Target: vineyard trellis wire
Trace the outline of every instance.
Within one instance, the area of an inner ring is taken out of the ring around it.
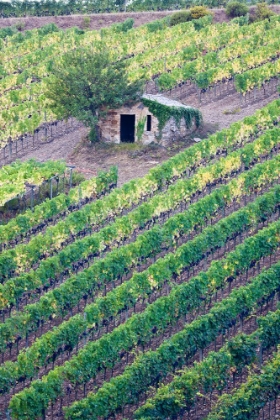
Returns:
[[[39,127],[35,130],[33,135],[31,134],[26,134],[15,140],[10,139],[4,147],[0,149],[0,165],[5,165],[13,161],[18,155],[31,149],[37,148],[44,144],[51,142],[61,137],[74,131],[83,126],[83,124],[71,117],[67,122],[60,120],[45,124]]]

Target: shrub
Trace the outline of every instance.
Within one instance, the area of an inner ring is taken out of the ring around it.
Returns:
[[[204,6],[196,6],[191,8],[190,9],[191,19],[198,19],[211,14],[211,12]]]
[[[236,17],[244,16],[248,13],[249,9],[247,5],[243,3],[241,3],[237,1],[232,1],[228,3],[226,7],[226,14],[231,17],[233,18]]]
[[[183,11],[177,12],[171,15],[170,20],[170,26],[174,26],[181,23],[187,22],[191,20],[191,15],[190,11],[185,11],[187,10]]]
[[[134,19],[130,18],[127,18],[124,22],[112,24],[111,27],[112,30],[117,33],[126,32],[132,28],[134,24]]]
[[[15,27],[13,26],[9,27],[3,28],[0,29],[0,39],[4,39],[8,36],[10,36],[14,35],[17,31]]]
[[[85,16],[87,17],[84,17],[82,24],[82,28],[85,29],[89,29],[90,25],[90,20],[91,20],[89,16]]]
[[[211,24],[212,24],[213,19],[213,15],[214,14],[210,13],[209,14],[198,19],[193,19],[192,21],[194,25],[195,30],[199,30]]]
[[[258,3],[256,7],[256,20],[262,20],[266,19],[275,14],[271,9],[269,9],[268,5],[265,3]]]
[[[248,25],[249,23],[249,13],[248,13],[244,16],[242,16],[234,18],[231,21],[231,23],[235,23],[239,25],[240,26]]]
[[[153,21],[147,24],[147,28],[149,32],[155,32],[159,30],[162,30],[169,26],[170,26],[170,16],[168,16],[162,19]]]
[[[47,24],[38,29],[38,33],[40,36],[44,36],[50,33],[57,32],[59,31],[59,29],[54,23],[50,23],[48,24]]]
[[[72,31],[73,30],[75,34],[80,35],[84,34],[85,32],[85,31],[77,27],[72,27]]]
[[[26,24],[24,23],[26,22],[20,21],[16,23],[15,26],[18,31],[23,31],[25,27]]]

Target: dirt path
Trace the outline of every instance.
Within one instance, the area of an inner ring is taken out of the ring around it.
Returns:
[[[241,95],[233,90],[229,95],[225,94],[212,101],[208,100],[199,104],[196,94],[188,98],[184,101],[186,104],[194,106],[200,109],[203,115],[204,120],[208,123],[215,124],[218,130],[229,127],[233,123],[253,114],[258,110],[279,97],[279,93],[277,91],[277,81],[273,81],[269,87],[265,94],[264,94],[263,90],[256,91],[255,96],[252,94],[241,99]]]
[[[162,18],[173,12],[171,11],[163,11],[159,12],[149,12],[115,13],[107,13],[80,15],[58,16],[50,16],[40,17],[32,16],[24,18],[8,18],[0,19],[0,27],[4,27],[14,25],[22,21],[25,25],[23,29],[28,30],[40,27],[47,24],[52,23],[56,24],[59,28],[64,29],[70,28],[74,26],[82,27],[85,16],[90,16],[90,22],[89,29],[93,30],[108,26],[114,23],[122,22],[130,17],[134,19],[134,26],[137,27],[154,20]]]
[[[167,148],[156,145],[152,145],[144,147],[140,147],[136,144],[128,144],[114,145],[104,144],[92,145],[86,140],[87,128],[81,127],[75,131],[64,136],[35,150],[26,153],[19,159],[24,160],[35,158],[42,162],[49,159],[66,159],[67,163],[74,165],[87,178],[91,177],[96,174],[98,170],[103,170],[107,169],[112,165],[117,165],[119,169],[119,186],[133,178],[143,176],[154,166],[168,158],[184,148],[195,143],[191,137],[182,142],[176,143]],[[242,119],[246,116],[254,114],[256,110],[261,108],[278,97],[279,93],[275,92],[272,94],[246,103],[241,106],[240,101],[240,95],[236,93],[221,98],[213,102],[206,103],[199,106],[204,118],[204,127],[193,135],[195,137],[204,138],[216,131],[228,127],[234,122]],[[197,106],[197,98],[195,96],[187,98],[188,104]]]

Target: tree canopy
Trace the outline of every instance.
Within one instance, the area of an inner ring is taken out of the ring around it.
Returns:
[[[75,117],[91,128],[89,137],[91,141],[95,141],[99,138],[97,125],[99,118],[105,116],[108,109],[117,108],[123,105],[134,102],[139,98],[142,91],[142,81],[130,83],[127,77],[127,65],[125,60],[120,60],[114,59],[112,51],[105,48],[101,44],[97,49],[95,44],[94,51],[88,48],[82,48],[66,53],[56,61],[52,67],[52,73],[46,93],[46,97],[50,100],[50,105],[52,110],[58,118],[67,118],[71,116]]]

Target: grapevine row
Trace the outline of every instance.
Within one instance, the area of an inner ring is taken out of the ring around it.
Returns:
[[[272,360],[265,364],[262,368],[261,374],[252,374],[246,383],[241,385],[233,394],[225,395],[219,399],[218,405],[213,410],[207,417],[207,420],[218,420],[226,418],[242,418],[247,412],[250,416],[250,418],[257,418],[260,410],[264,407],[266,403],[277,398],[279,394],[280,368],[280,354],[278,351]]]
[[[0,206],[4,206],[5,203],[18,196],[23,195],[26,191],[26,183],[31,184],[36,186],[41,185],[43,181],[47,180],[52,177],[64,173],[66,169],[66,164],[62,161],[49,161],[45,163],[37,162],[33,159],[24,163],[16,162],[10,165],[2,167],[0,171]]]
[[[166,261],[170,262],[170,256],[166,256],[141,274],[134,274],[131,279],[111,292],[106,295],[106,297],[97,299],[94,304],[88,305],[85,309],[84,314],[88,314],[86,318],[79,315],[74,316],[68,321],[60,325],[52,334],[48,333],[45,339],[44,336],[37,340],[35,345],[30,348],[25,355],[21,354],[18,359],[21,360],[20,367],[27,364],[22,362],[22,357],[34,366],[39,366],[40,363],[46,363],[46,357],[50,358],[62,347],[72,348],[78,343],[79,339],[87,330],[92,325],[101,325],[104,320],[114,316],[125,308],[127,309],[136,304],[140,299],[152,293],[155,289],[158,290],[163,286],[166,281],[166,274],[162,277],[163,283],[155,281],[155,271],[158,279],[165,273],[166,267]],[[185,230],[180,229],[180,235],[181,235],[211,216],[202,213],[198,219],[198,210],[204,207],[206,210],[207,202],[211,205],[214,212],[217,211],[218,205],[223,206],[227,205],[224,196],[229,200],[235,198],[229,193],[231,185],[220,188],[220,191],[215,191],[212,197],[208,196],[199,203],[192,205],[186,213],[170,219],[165,224],[161,232],[154,228],[150,235],[149,233],[141,236],[146,239],[146,243],[141,244],[142,237],[135,243],[135,247],[138,253],[148,241],[150,246],[144,255],[150,255],[152,249],[157,250],[160,245],[160,239],[165,242],[173,238],[179,226],[186,225]],[[172,265],[176,275],[180,274],[181,261],[180,256],[186,246],[178,249],[174,255],[174,260],[177,261],[177,266],[173,261]],[[98,287],[102,287],[99,278],[98,265],[91,270],[86,270],[88,276],[92,275],[91,282],[96,277],[95,283],[99,280]],[[128,254],[133,261],[136,257],[133,253],[133,246],[128,246],[127,253],[122,257],[128,259]],[[50,312],[43,314],[37,309],[37,315],[42,321],[44,317],[48,318],[54,312],[50,307]],[[233,185],[235,189],[244,188],[239,181]],[[20,334],[24,336],[26,328],[31,329],[30,321]],[[80,290],[72,290],[73,294],[82,296]],[[56,304],[52,303],[52,307],[56,306],[57,311],[61,305],[58,300]],[[67,331],[72,331],[69,343],[66,338],[68,335]],[[42,360],[43,349],[48,349],[46,356]],[[278,194],[279,186],[273,190],[276,197]],[[12,325],[17,324],[17,331],[21,323],[13,321]],[[23,375],[20,369],[16,368],[17,375]],[[197,242],[194,240],[187,247],[189,248]],[[67,301],[67,295],[60,300],[63,302]],[[121,254],[115,253],[117,258],[121,259]],[[87,289],[84,283],[83,293],[85,294]],[[5,386],[7,386],[7,375],[4,375],[5,379]],[[153,278],[153,284],[148,281],[149,277]],[[40,361],[33,359],[38,357],[40,353]],[[30,373],[32,371],[30,367],[26,370]],[[95,285],[90,284],[92,291]],[[261,202],[265,208],[265,200]],[[240,192],[235,190],[238,197]],[[252,172],[251,179],[255,177]],[[244,190],[244,195],[249,190]],[[265,247],[264,252],[267,252],[267,247]],[[258,185],[257,179],[254,184]],[[268,248],[271,253],[272,248]],[[194,220],[191,221],[193,214]],[[189,217],[185,216],[189,213]],[[276,245],[272,243],[272,247]],[[189,223],[190,228],[187,227]]]
[[[166,55],[161,59],[147,64],[139,62],[138,56],[129,60],[131,63],[128,71],[133,70],[130,78],[137,81],[140,77],[144,77],[148,80],[152,78],[158,77],[157,82],[161,89],[171,89],[179,82],[191,79],[197,83],[199,87],[205,88],[201,80],[204,75],[205,82],[214,82],[206,79],[208,69],[211,75],[212,68],[217,67],[216,72],[216,82],[224,67],[224,73],[230,77],[232,72],[237,73],[245,70],[249,67],[256,66],[264,62],[277,55],[278,51],[275,39],[279,38],[279,17],[276,18],[264,34],[263,27],[258,24],[254,24],[246,27],[247,31],[235,28],[235,37],[244,37],[242,41],[237,42],[230,32],[231,26],[227,29],[224,29],[217,37],[208,39],[197,46],[182,49],[179,53],[170,56]],[[230,37],[229,45],[225,44],[227,36]],[[206,50],[207,54],[201,55]],[[154,56],[157,53],[153,51]]]
[[[169,243],[177,242],[180,237],[185,235],[214,216],[220,210],[231,202],[263,186],[279,178],[279,157],[260,165],[226,185],[221,187],[199,201],[191,205],[186,212],[172,217],[160,228],[156,226],[147,232],[139,236],[135,242],[112,252],[105,258],[94,263],[91,267],[76,275],[71,277],[61,286],[54,291],[50,291],[42,297],[38,303],[26,306],[23,314],[14,315],[2,325],[1,331],[2,341],[1,345],[2,349],[9,342],[15,340],[17,336],[23,337],[30,331],[35,331],[39,328],[38,319],[42,322],[55,314],[61,316],[79,302],[82,297],[86,296],[88,292],[92,295],[95,290],[104,288],[108,284],[116,280],[138,263],[142,262],[150,256],[158,253]],[[24,292],[38,286],[38,281],[34,285],[27,276],[25,283],[21,277],[19,281],[9,280],[1,292],[1,299],[10,305]],[[134,293],[134,288],[137,297],[138,290],[136,286],[139,280],[137,273],[130,281],[118,289],[126,291],[131,298]],[[110,294],[105,298],[106,308],[103,303],[103,313],[110,314]],[[131,303],[127,302],[128,308]]]
[[[160,387],[157,391],[154,397],[147,400],[144,405],[137,410],[134,415],[134,419],[157,420],[164,420],[169,417],[177,416],[184,410],[189,411],[196,403],[196,394],[200,393],[205,394],[214,392],[216,390],[221,393],[229,381],[234,381],[234,377],[237,373],[242,371],[244,367],[250,365],[261,358],[261,349],[267,349],[279,343],[280,339],[280,311],[278,311],[268,313],[265,317],[260,317],[256,320],[259,327],[255,332],[248,336],[241,333],[227,343],[217,352],[210,352],[205,360],[199,363],[195,364],[193,368],[185,369],[180,376],[175,376],[170,384]],[[208,419],[234,418],[236,413],[225,412],[224,407],[217,417],[212,412]],[[226,396],[221,398],[220,405],[225,403],[224,397],[227,401],[234,398]],[[248,410],[251,414],[254,411]],[[221,416],[227,414],[228,417]]]
[[[72,420],[80,418],[89,419],[100,416],[107,416],[114,413],[116,409],[124,407],[126,404],[137,403],[140,395],[150,385],[157,383],[170,372],[186,363],[195,353],[199,349],[203,349],[222,333],[231,327],[239,318],[243,318],[256,309],[256,305],[261,305],[264,300],[272,298],[279,287],[280,264],[278,263],[254,278],[251,283],[232,292],[229,297],[214,305],[207,315],[203,315],[188,325],[184,329],[167,340],[155,351],[148,351],[136,359],[132,365],[126,368],[123,374],[116,377],[107,382],[94,394],[90,393],[85,399],[75,403],[70,407],[65,409],[66,418]],[[32,396],[27,389],[12,398],[10,406],[19,419],[24,419],[26,411],[19,412],[19,408],[26,410],[24,403],[25,399],[36,395],[37,408],[42,407],[42,399],[39,393],[39,387],[34,387]],[[162,305],[161,310],[163,315],[171,307]],[[53,386],[58,386],[56,375],[52,374]],[[21,394],[23,405],[21,405]]]
[[[20,353],[16,363],[4,365],[0,371],[0,376],[4,381],[1,386],[2,391],[7,390],[18,380],[29,375],[33,377],[37,368],[46,364],[48,360],[53,360],[53,355],[58,353],[61,348],[73,349],[81,337],[87,336],[94,325],[98,328],[103,322],[117,316],[121,311],[126,310],[135,305],[140,299],[150,295],[155,290],[159,290],[174,277],[180,276],[196,259],[192,256],[187,263],[181,254],[193,246],[201,255],[202,249],[198,250],[198,240],[193,240],[190,244],[179,248],[173,256],[167,256],[141,274],[135,274],[131,280],[118,287],[103,298],[98,298],[95,302],[85,308],[84,317],[77,315],[62,324],[50,334],[50,332],[40,338],[27,350]],[[184,304],[189,308],[193,305],[199,305],[201,294],[212,295],[215,290],[225,286],[228,277],[233,278],[265,256],[275,251],[279,245],[277,237],[279,233],[279,221],[257,234],[252,238],[248,239],[234,251],[221,261],[213,263],[209,270],[203,275],[200,287],[197,291],[195,283],[200,283],[199,276],[187,283],[174,289],[168,299],[181,295],[182,302],[189,295]],[[168,262],[173,266],[168,278],[167,273]],[[252,242],[258,251],[252,255]],[[212,279],[218,274],[219,278],[214,285]],[[266,238],[270,240],[269,246],[267,246]],[[234,270],[231,264],[235,259]],[[228,268],[221,270],[223,266]],[[203,234],[201,240],[205,239]],[[274,191],[279,190],[279,186]],[[156,324],[159,329],[160,324]]]
[[[182,54],[189,59],[188,52],[198,54],[192,49],[195,42],[198,46],[199,53],[204,48],[211,50],[216,44],[216,48],[235,42],[237,37],[247,39],[250,45],[250,37],[263,34],[264,30],[275,27],[277,32],[279,16],[271,18],[271,22],[259,22],[252,25],[241,27],[237,24],[225,25],[210,25],[206,18],[201,30],[195,30],[194,23],[189,22],[173,27],[166,27],[162,30],[155,33],[148,31],[147,27],[133,29],[127,34],[117,34],[112,30],[102,30],[102,41],[109,46],[114,45],[115,53],[120,57],[128,57],[132,54],[136,55],[130,59],[131,65],[130,78],[138,78],[138,71],[158,75],[161,71],[165,72],[176,65],[181,65],[181,53],[174,56],[173,51],[185,45],[188,49]],[[48,37],[57,41],[43,50],[39,49],[32,54],[29,61],[30,65],[26,66],[24,61],[25,55],[22,56],[22,65],[16,59],[9,71],[13,73],[13,66],[16,70],[22,66],[24,70],[21,74],[12,74],[7,76],[0,81],[0,91],[8,92],[11,87],[20,88],[24,86],[25,98],[29,95],[27,85],[32,91],[33,81],[42,80],[42,92],[47,81],[52,66],[48,52],[49,47],[52,51],[53,57],[58,57],[63,50],[67,51],[79,45],[86,46],[101,38],[99,32],[90,32],[81,36],[74,31],[69,31],[65,37],[59,32],[52,32]],[[45,121],[52,121],[55,117],[48,108],[43,93],[33,98],[30,90],[30,100],[23,99],[23,103],[19,105],[17,103],[6,111],[2,111],[2,121],[0,116],[0,124],[3,128],[0,139],[4,147],[9,137],[16,138],[26,132],[32,133],[41,124]],[[176,76],[164,73],[158,82],[166,86],[171,78],[172,82],[182,74],[182,69],[175,69]],[[160,63],[151,59],[155,51],[166,51],[167,45],[172,56],[162,59]],[[148,50],[143,56],[143,60],[147,59],[147,63],[151,62],[151,69],[147,72],[147,68],[143,69],[141,63],[142,58],[138,54]],[[20,121],[14,121],[15,115],[20,116]],[[185,31],[188,31],[188,38],[185,37]],[[264,49],[264,58],[268,56],[268,51],[266,55]],[[11,66],[10,59],[6,65]],[[209,57],[213,59],[213,52]],[[268,35],[264,35],[264,41]],[[273,28],[270,34],[272,36]]]
[[[91,199],[93,197],[98,197],[117,184],[117,167],[113,167],[107,172],[100,172],[96,178],[94,177],[89,180],[83,182],[77,187],[70,189],[68,195],[65,194],[61,194],[34,207],[33,211],[29,210],[22,214],[12,219],[4,226],[0,226],[0,244],[6,247],[9,242],[13,240],[18,240],[18,237],[26,237],[26,235],[30,230],[35,228],[39,225],[45,225],[48,219],[52,219],[68,209],[72,208],[82,201]]]
[[[136,209],[128,215],[114,222],[119,228],[118,235],[114,239],[119,241],[122,236],[121,232],[125,231],[126,236],[140,225],[144,225],[150,219],[168,210],[172,210],[180,201],[188,199],[199,190],[203,190],[207,185],[220,180],[234,172],[239,171],[243,166],[247,167],[253,161],[271,152],[280,142],[279,129],[276,128],[267,132],[252,143],[247,144],[244,148],[231,153],[226,157],[221,159],[216,163],[200,169],[197,172],[193,177],[188,180],[184,180],[178,181],[175,185],[170,187],[166,193],[156,196],[147,203],[142,205],[146,210],[144,218],[140,207]],[[30,268],[47,253],[48,255],[53,252],[62,248],[64,243],[70,235],[75,235],[87,226],[96,224],[96,212],[91,210],[96,210],[98,201],[91,204],[87,205],[82,209],[69,215],[65,220],[47,228],[44,233],[32,238],[28,244],[19,245],[12,249],[7,250],[2,253],[0,257],[0,265],[3,277],[12,272],[19,274],[21,272]],[[109,235],[110,227],[104,228],[106,234],[99,233],[100,240],[96,250],[102,250],[108,243],[108,238],[112,238],[113,234]],[[110,203],[109,210],[113,212],[113,201],[116,190],[101,201],[104,204]],[[116,208],[119,203],[114,203]],[[106,215],[103,212],[102,217]],[[125,219],[125,227],[123,222]]]
[[[43,402],[45,409],[50,400],[54,401],[61,392],[61,387],[65,379],[75,384],[86,382],[99,371],[107,367],[112,367],[119,358],[120,351],[130,351],[138,343],[148,342],[154,333],[152,325],[157,325],[156,334],[163,332],[169,325],[181,316],[189,312],[189,306],[194,307],[201,304],[201,290],[196,300],[195,293],[184,293],[183,286],[189,288],[188,283],[183,285],[175,287],[169,296],[163,297],[147,307],[145,311],[140,314],[135,314],[124,324],[114,329],[112,333],[107,334],[97,341],[86,345],[81,351],[62,367],[57,367],[40,381],[33,381],[30,388],[24,390],[10,401],[17,400],[16,406],[22,408],[22,415],[26,415],[26,408],[20,407],[18,398],[23,395],[23,402],[28,394],[29,404],[32,398],[37,398],[37,409]],[[218,222],[215,226],[206,228],[203,234],[183,246],[173,255],[169,255],[161,263],[160,259],[156,264],[161,267],[146,278],[144,273],[140,274],[138,279],[148,283],[167,279],[167,272],[171,278],[174,272],[182,270],[194,262],[202,259],[205,253],[218,248],[239,233],[243,232],[260,220],[262,220],[264,201],[268,201],[267,215],[274,211],[274,206],[279,204],[279,200],[272,191],[228,217]],[[191,305],[186,304],[187,296],[191,297]],[[90,322],[94,322],[87,311],[87,318]],[[34,418],[34,413],[29,412],[30,418]],[[36,389],[44,396],[42,400]],[[176,294],[176,288],[180,288],[180,293]],[[275,280],[273,276],[273,285],[275,289]],[[175,267],[172,274],[171,267]],[[55,387],[53,381],[56,376]]]

